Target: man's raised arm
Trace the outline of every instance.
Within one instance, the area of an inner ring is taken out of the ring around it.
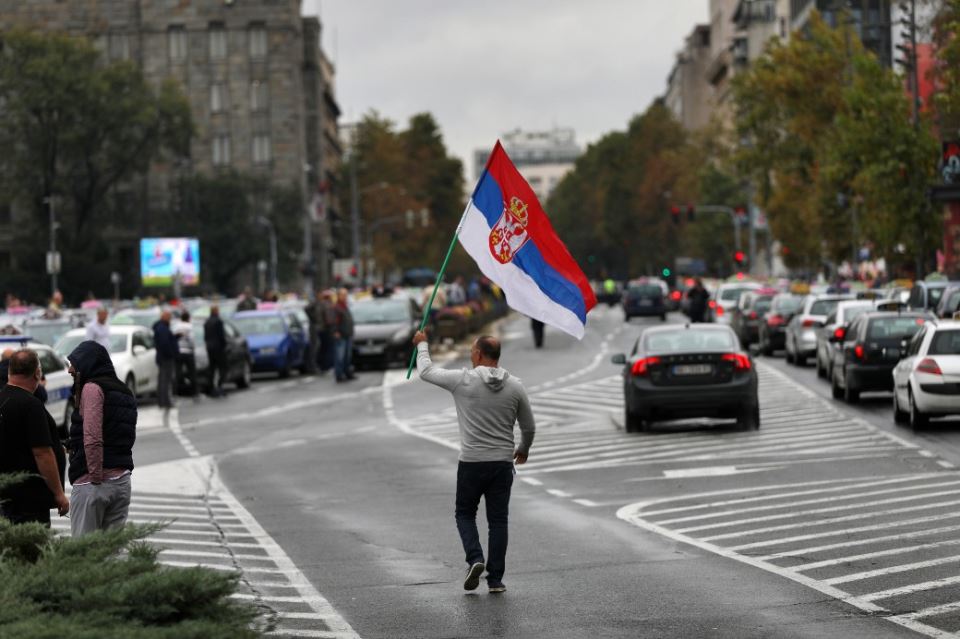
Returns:
[[[448,370],[435,366],[430,357],[427,336],[423,331],[419,331],[414,335],[413,342],[417,349],[417,366],[420,377],[425,381],[451,391],[459,384],[463,376],[463,371]]]

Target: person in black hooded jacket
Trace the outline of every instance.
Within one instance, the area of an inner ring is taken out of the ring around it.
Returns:
[[[70,371],[75,380],[74,394],[76,405],[69,431],[70,462],[68,475],[72,485],[71,499],[71,533],[75,538],[94,531],[123,526],[127,518],[131,496],[130,474],[134,468],[132,450],[136,438],[137,402],[130,389],[118,378],[107,350],[96,341],[83,341],[69,354]]]

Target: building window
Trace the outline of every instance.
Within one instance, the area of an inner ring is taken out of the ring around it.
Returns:
[[[223,84],[215,83],[210,86],[210,111],[214,114],[223,112],[225,109],[225,88]]]
[[[271,158],[271,148],[269,135],[263,134],[253,135],[252,146],[252,158],[254,164],[265,164],[270,162]]]
[[[250,91],[250,103],[252,112],[257,112],[266,111],[268,107],[268,87],[265,81],[254,80],[251,84]]]
[[[126,34],[121,34],[111,33],[108,39],[109,57],[114,60],[125,60],[130,58],[129,40]]]
[[[224,59],[227,55],[227,34],[224,25],[219,23],[212,23],[209,27],[209,57],[214,60]]]
[[[213,138],[212,153],[213,166],[227,166],[230,162],[230,139],[228,135],[220,135]]]
[[[179,62],[185,60],[187,56],[187,36],[186,29],[181,25],[169,26],[168,33],[168,53],[170,61]]]
[[[249,58],[257,59],[266,57],[267,53],[267,32],[265,26],[261,24],[250,25],[248,32],[249,50]]]

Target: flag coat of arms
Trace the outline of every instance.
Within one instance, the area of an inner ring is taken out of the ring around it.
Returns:
[[[596,298],[585,276],[556,233],[531,188],[517,170],[498,141],[479,180],[465,212],[458,237],[461,244],[476,262],[481,271],[504,291],[508,305],[519,312],[557,328],[579,339],[583,337],[587,312],[596,305]]]

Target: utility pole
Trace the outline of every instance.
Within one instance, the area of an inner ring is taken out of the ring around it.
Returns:
[[[58,289],[58,274],[61,269],[61,262],[60,255],[56,249],[56,232],[60,224],[56,221],[55,208],[55,199],[53,195],[49,195],[42,201],[48,205],[49,219],[49,239],[50,245],[46,260],[47,271],[51,278],[51,297],[55,294]]]
[[[358,270],[358,274],[365,274],[365,266],[363,258],[360,253],[360,224],[359,201],[356,171],[356,148],[351,150],[350,164],[351,198],[351,250],[354,263]]]

